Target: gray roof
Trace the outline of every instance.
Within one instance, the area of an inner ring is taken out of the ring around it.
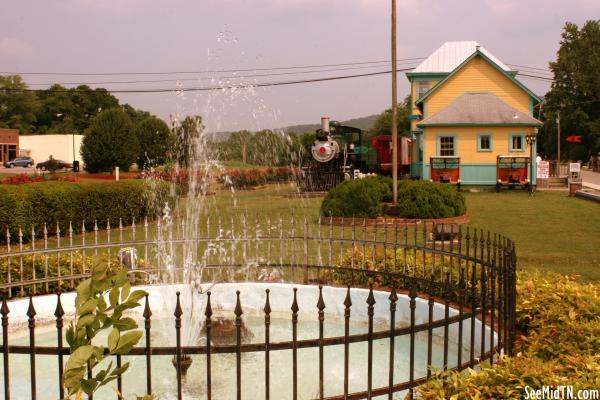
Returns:
[[[457,41],[455,42],[446,42],[436,50],[426,59],[415,68],[411,73],[450,73],[478,49],[501,68],[506,71],[511,71],[511,69],[476,41]]]
[[[419,127],[425,126],[462,125],[518,125],[537,126],[542,124],[540,121],[510,106],[495,95],[491,93],[465,93],[450,103],[447,107],[418,123]]]

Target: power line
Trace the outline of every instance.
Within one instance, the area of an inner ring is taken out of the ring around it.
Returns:
[[[518,77],[524,77],[537,79],[547,81],[552,82],[556,81],[553,78],[535,75],[525,74],[520,73],[519,72]]]
[[[61,76],[103,76],[126,75],[167,75],[190,74],[222,73],[243,72],[264,71],[287,70],[313,68],[334,67],[371,64],[391,63],[389,60],[381,60],[379,61],[372,61],[347,63],[312,65],[299,66],[277,67],[242,69],[225,69],[215,70],[193,71],[176,71],[154,72],[27,72],[1,71],[0,74],[11,75],[38,75]],[[419,61],[424,59],[424,57],[411,58],[399,59],[396,61]]]
[[[206,87],[149,89],[122,89],[112,90],[106,89],[109,93],[147,93],[186,92],[212,91],[216,90],[237,89],[242,89],[256,87],[264,87],[279,86],[321,82],[348,79],[381,75],[390,74],[390,70],[378,72],[330,77],[298,80],[290,81],[260,83],[241,85],[213,86]],[[68,92],[70,89],[25,89],[3,88],[4,91],[17,91],[39,92],[43,91],[48,92]],[[407,68],[396,70],[399,72],[411,71],[413,68]],[[92,92],[92,89],[82,91]]]
[[[506,64],[513,67],[524,68],[533,70],[537,70],[545,72],[552,72],[547,68],[543,68],[526,66],[515,64]]]
[[[307,74],[326,72],[334,72],[351,70],[375,68],[380,66],[358,66],[356,67],[340,68],[314,70],[290,72],[271,73],[265,74],[243,75],[218,76],[210,77],[185,78],[173,79],[138,80],[101,81],[99,82],[65,82],[29,83],[28,86],[45,86],[58,84],[61,85],[95,85],[118,84],[158,83],[191,81],[208,80],[247,79],[252,78],[290,75]],[[416,62],[405,62],[400,64],[413,64]]]

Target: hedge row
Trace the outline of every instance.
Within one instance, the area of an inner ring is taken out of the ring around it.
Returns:
[[[221,175],[220,179],[226,187],[232,187],[240,189],[253,187],[270,183],[282,183],[287,182],[293,179],[297,171],[292,167],[283,167],[254,168],[248,169],[230,169],[225,174]]]
[[[45,222],[50,232],[55,232],[57,222],[64,233],[68,228],[69,222],[73,222],[73,228],[76,233],[80,230],[82,221],[86,222],[86,230],[93,229],[95,219],[105,227],[107,221],[111,221],[111,225],[116,226],[121,218],[124,224],[129,224],[134,217],[137,222],[146,216],[154,216],[167,200],[168,188],[166,184],[158,182],[151,183],[141,180],[126,180],[122,181],[97,183],[92,182],[72,183],[55,181],[14,186],[0,186],[0,238],[5,242],[7,228],[11,230],[12,240],[16,241],[19,227],[23,229],[24,240],[30,238],[31,226],[35,227],[36,238],[42,235]]]
[[[562,385],[572,386],[575,394],[581,389],[598,389],[600,385],[600,283],[587,284],[579,282],[573,277],[551,273],[545,271],[522,272],[518,275],[517,290],[517,325],[521,335],[515,351],[516,355],[512,358],[504,357],[499,365],[490,366],[487,362],[476,370],[470,369],[462,372],[448,371],[441,372],[435,379],[416,389],[415,399],[510,399],[531,397],[531,390],[538,390],[545,386],[557,388]]]

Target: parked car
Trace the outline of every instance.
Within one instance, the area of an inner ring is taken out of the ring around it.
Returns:
[[[41,162],[36,165],[36,169],[39,169],[43,171],[48,170],[51,162],[54,162],[56,166],[55,170],[62,169],[70,169],[72,168],[72,164],[61,160],[55,159],[51,159],[53,160],[49,160],[42,162]]]
[[[26,167],[30,167],[34,165],[34,160],[30,157],[18,157],[10,161],[5,162],[4,165],[7,168],[13,168],[16,166]]]

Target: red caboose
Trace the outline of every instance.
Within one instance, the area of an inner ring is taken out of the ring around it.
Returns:
[[[377,155],[377,159],[378,167],[381,172],[390,173],[392,172],[392,135],[380,135],[371,138],[371,144]],[[397,142],[398,162],[398,171],[408,171],[411,162],[410,155],[410,151],[411,139],[404,137],[399,137]]]

